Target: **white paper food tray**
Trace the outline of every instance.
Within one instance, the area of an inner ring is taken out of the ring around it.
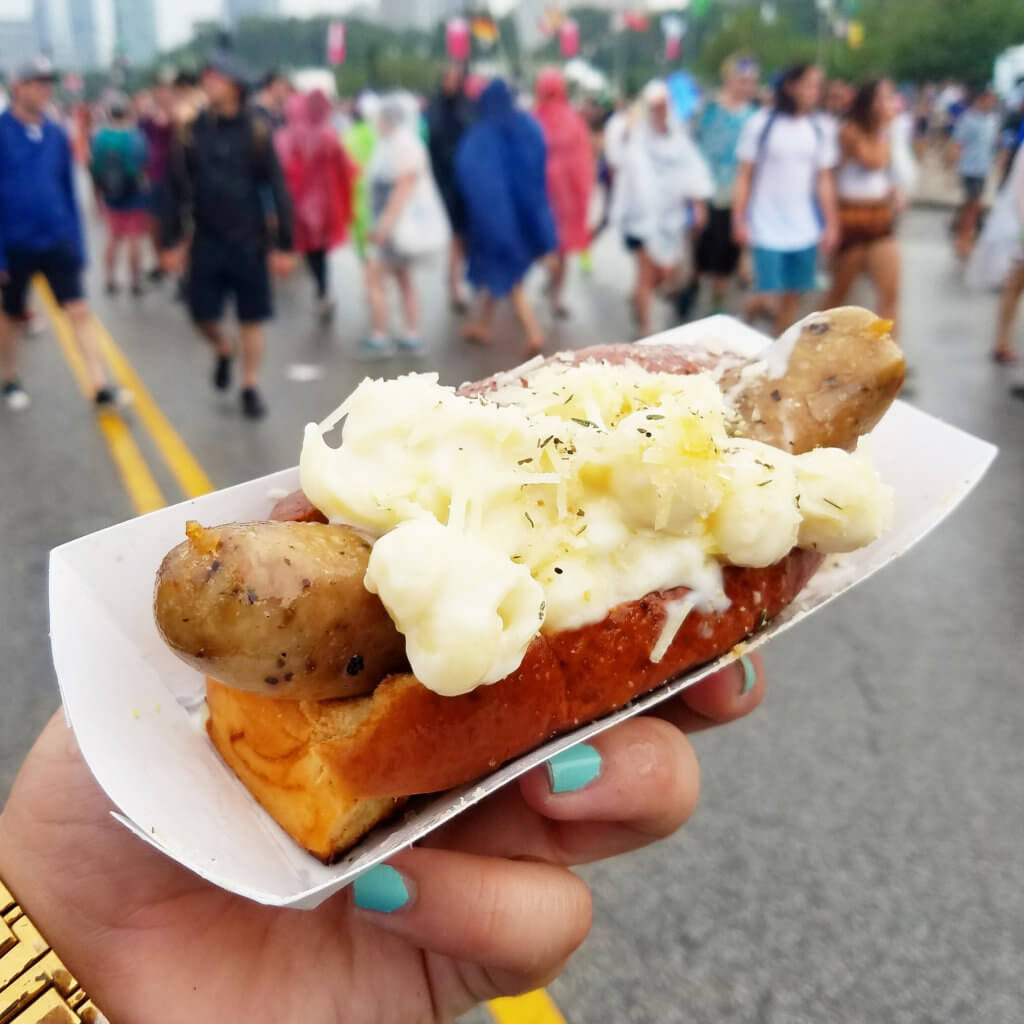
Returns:
[[[339,863],[328,868],[302,850],[270,819],[216,753],[202,726],[203,678],[177,659],[160,639],[152,616],[154,575],[166,551],[182,540],[188,518],[210,524],[267,518],[275,497],[298,487],[298,470],[291,469],[170,507],[55,548],[50,558],[50,602],[52,651],[66,714],[91,771],[120,811],[119,819],[147,842],[214,884],[264,904],[312,909],[363,872],[558,752],[662,701],[734,659],[736,652],[664,686],[616,713],[575,730],[510,763],[471,786],[444,794],[371,833]],[[946,517],[976,484],[996,454],[996,448],[898,401],[874,431],[873,455],[880,473],[896,490],[893,528],[872,546],[828,563],[782,615],[744,646],[751,650],[788,628],[901,555]],[[650,342],[714,344],[725,349],[756,355],[767,339],[729,317],[715,317],[653,337]]]

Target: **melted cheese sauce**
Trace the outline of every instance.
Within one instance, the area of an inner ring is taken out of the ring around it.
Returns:
[[[728,437],[726,401],[711,374],[657,374],[633,364],[545,365],[531,373],[529,389],[510,382],[483,398],[458,395],[431,374],[410,374],[391,381],[365,380],[327,422],[307,426],[299,469],[304,493],[333,522],[350,524],[375,539],[364,582],[379,595],[405,639],[412,668],[424,686],[449,696],[500,680],[517,668],[537,631],[562,631],[602,620],[613,606],[671,587],[689,587],[688,609],[717,610],[729,605],[722,586],[722,565],[770,566],[797,545],[842,552],[867,544],[885,527],[892,497],[875,472],[863,444],[855,454],[823,449],[796,457],[756,441]],[[324,437],[344,418],[341,445],[332,448]]]

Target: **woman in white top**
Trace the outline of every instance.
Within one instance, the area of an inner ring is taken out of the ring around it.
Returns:
[[[713,184],[710,172],[700,152],[683,127],[675,121],[670,110],[668,89],[662,81],[653,81],[644,89],[636,125],[630,130],[615,187],[612,219],[623,235],[627,248],[636,255],[636,275],[632,303],[639,333],[645,335],[651,332],[650,305],[654,293],[669,284],[683,255],[691,204],[693,213],[693,226],[700,231],[706,219],[705,201],[711,196]]]
[[[431,169],[428,153],[418,133],[419,107],[412,94],[396,93],[382,100],[379,116],[379,134],[366,174],[372,223],[366,270],[366,284],[372,320],[372,333],[361,343],[360,354],[367,358],[388,357],[398,350],[416,355],[422,351],[419,329],[419,305],[412,274],[417,258],[442,250],[450,239],[450,228]],[[395,340],[390,335],[386,278],[393,277],[400,291],[403,327]]]
[[[889,80],[872,79],[861,84],[839,133],[840,160],[836,176],[836,186],[839,203],[840,242],[833,270],[832,287],[825,301],[825,308],[843,305],[854,282],[861,273],[868,273],[876,290],[875,313],[891,321],[897,318],[900,277],[900,256],[895,230],[896,213],[906,204],[893,151],[892,122],[898,108],[896,95]]]

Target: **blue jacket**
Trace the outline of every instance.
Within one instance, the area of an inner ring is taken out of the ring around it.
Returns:
[[[22,124],[9,109],[0,115],[0,271],[7,268],[7,251],[17,249],[40,251],[66,244],[73,247],[80,266],[84,265],[84,250],[80,219],[74,187],[71,151],[66,134],[58,125],[48,120],[37,127]]]

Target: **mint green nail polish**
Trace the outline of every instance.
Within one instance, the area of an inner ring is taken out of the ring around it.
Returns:
[[[752,689],[756,682],[756,670],[751,660],[747,656],[742,656],[739,660],[744,676],[741,691],[741,696],[744,696]]]
[[[597,749],[590,745],[583,743],[558,753],[547,762],[551,791],[556,794],[580,790],[594,780],[601,772],[601,757]]]
[[[390,913],[399,909],[409,901],[409,890],[401,874],[389,865],[380,864],[361,875],[353,882],[354,899],[355,905],[362,909],[386,913]]]

